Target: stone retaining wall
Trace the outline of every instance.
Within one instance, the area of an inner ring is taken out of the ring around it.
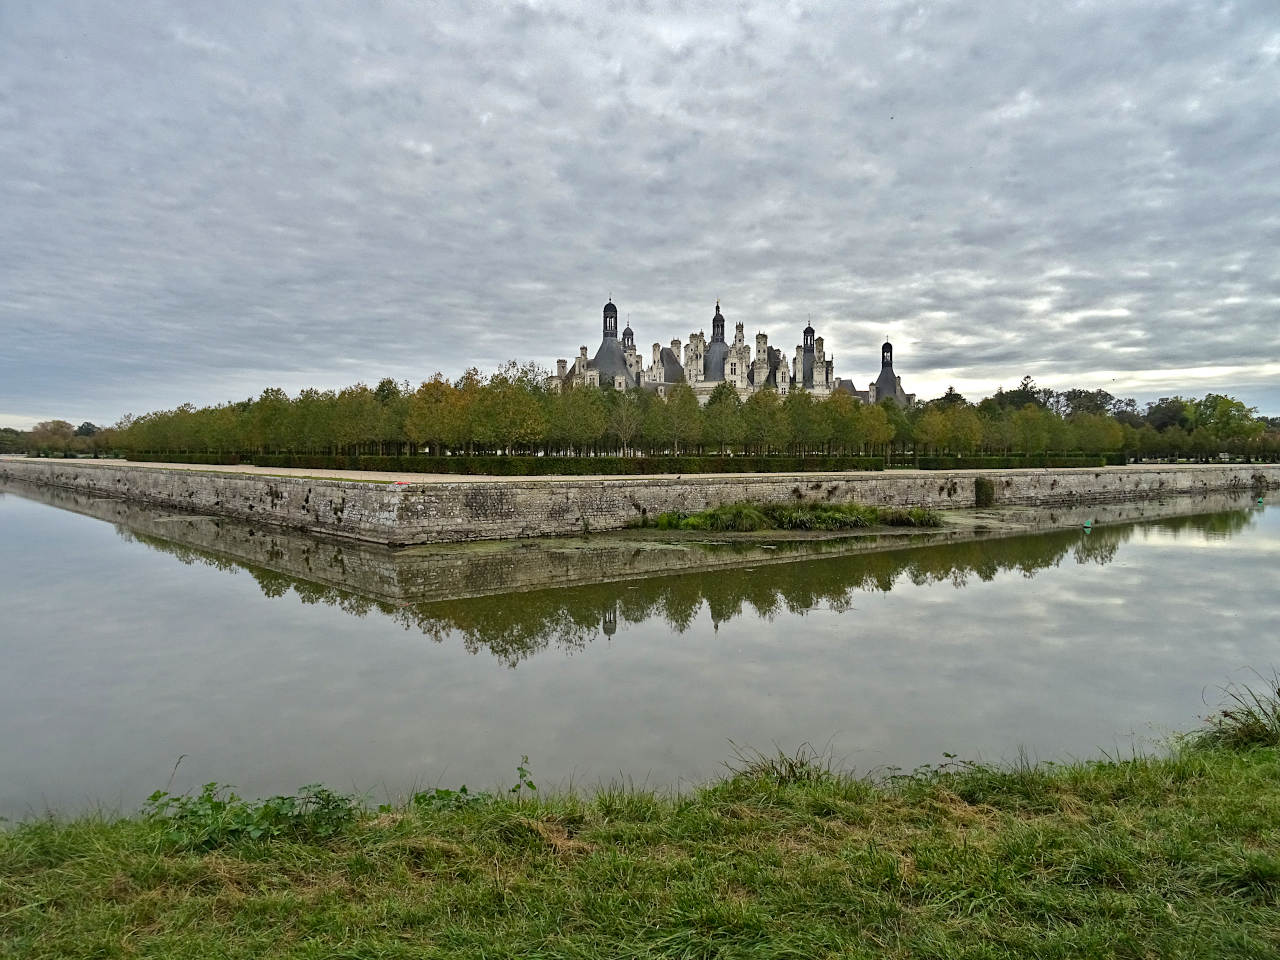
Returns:
[[[560,478],[449,481],[365,482],[318,477],[274,476],[68,460],[0,459],[0,477],[54,485],[90,494],[132,499],[180,510],[230,517],[391,545],[574,534],[623,528],[636,520],[672,510],[696,512],[728,502],[792,500],[942,508],[974,507],[974,478],[986,476],[994,483],[996,505],[1052,506],[1121,501],[1174,494],[1247,489],[1257,484],[1280,488],[1280,465],[1195,465],[983,471],[890,471],[873,473],[709,475],[688,477]]]

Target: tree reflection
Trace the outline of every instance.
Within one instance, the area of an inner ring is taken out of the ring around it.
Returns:
[[[772,557],[808,555],[800,559],[589,585],[500,592],[480,597],[424,601],[422,597],[446,595],[460,585],[493,587],[521,581],[532,565],[540,575],[552,567],[563,580],[581,574],[584,562],[562,548],[433,554],[429,563],[421,555],[317,539],[293,532],[194,515],[178,515],[126,501],[106,500],[70,491],[17,483],[5,486],[24,497],[112,522],[121,537],[167,554],[188,565],[203,564],[222,571],[246,571],[267,598],[295,596],[304,604],[326,604],[356,618],[378,613],[439,643],[457,636],[471,653],[486,651],[512,667],[541,650],[571,652],[627,626],[656,620],[677,634],[688,630],[704,613],[716,627],[745,617],[773,621],[824,606],[838,612],[850,610],[861,592],[888,592],[903,581],[920,587],[949,584],[957,589],[1005,575],[1036,576],[1039,571],[1066,563],[1106,565],[1136,532],[1144,538],[1195,536],[1219,541],[1233,536],[1255,521],[1256,509],[1223,509],[1240,499],[1143,504],[1141,512],[1209,510],[1097,527],[838,555],[820,555],[831,543],[781,542]],[[635,566],[640,546],[592,540],[584,546],[591,570],[622,577]],[[709,553],[760,557],[759,545],[739,541],[698,546]]]
[[[490,596],[426,602],[395,602],[292,576],[259,565],[235,562],[152,535],[121,531],[130,538],[189,563],[204,562],[221,569],[245,569],[268,598],[293,594],[305,603],[325,603],[356,617],[378,612],[438,643],[457,636],[471,653],[486,651],[510,666],[549,648],[571,653],[625,625],[657,620],[676,633],[686,632],[704,611],[716,627],[745,616],[771,621],[785,615],[799,615],[822,605],[839,612],[851,609],[859,592],[889,592],[903,580],[915,586],[948,585],[959,590],[974,580],[988,582],[1005,573],[1030,577],[1066,562],[1101,565],[1110,563],[1135,531],[1163,531],[1174,536],[1191,532],[1216,538],[1236,534],[1250,522],[1249,511],[1169,518],[1141,523],[927,546],[591,585],[534,590]]]

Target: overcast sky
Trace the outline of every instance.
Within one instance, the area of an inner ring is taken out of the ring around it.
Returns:
[[[1041,385],[1099,387],[1144,400],[1171,393],[1227,392],[1280,415],[1280,6],[1273,0],[1234,3],[1147,0],[681,4],[230,2],[4,0],[0,5],[0,426],[56,417],[112,422],[123,412],[242,398],[273,384],[294,390],[492,368],[509,357],[551,365],[599,342],[601,307],[610,293],[642,348],[709,327],[717,296],[727,318],[791,352],[810,316],[842,376],[863,386],[877,375],[880,339],[890,334],[905,388],[931,398],[952,383],[975,400],[1030,373]]]

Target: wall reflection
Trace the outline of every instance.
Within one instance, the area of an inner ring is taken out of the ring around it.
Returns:
[[[121,537],[169,555],[182,562],[249,574],[266,597],[296,596],[304,604],[326,604],[358,618],[377,613],[438,643],[456,635],[471,653],[487,652],[511,667],[545,649],[571,653],[600,638],[613,638],[620,626],[658,619],[673,632],[684,633],[705,608],[717,629],[747,615],[770,622],[781,612],[798,613],[822,604],[839,612],[851,609],[859,592],[890,592],[897,583],[964,585],[1015,572],[1027,577],[1064,563],[1107,565],[1139,530],[1158,529],[1166,535],[1226,539],[1255,522],[1247,498],[1220,495],[1127,506],[1145,518],[1136,523],[838,555],[855,540],[783,544],[793,561],[751,566],[752,558],[773,557],[755,544],[672,544],[610,540],[481,546],[474,550],[392,551],[366,545],[336,542],[215,518],[167,513],[143,505],[25,484],[10,484],[5,490],[114,523]],[[677,556],[686,564],[690,550],[713,552],[721,563],[726,550],[744,565],[665,576],[646,575]],[[580,569],[637,575],[612,582],[528,590],[527,585],[549,575],[576,577]],[[514,584],[510,592],[436,600],[436,596],[465,584]]]

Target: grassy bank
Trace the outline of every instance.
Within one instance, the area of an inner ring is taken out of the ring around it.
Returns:
[[[660,529],[701,530],[728,532],[751,532],[767,530],[827,531],[861,529],[880,525],[910,527],[939,527],[942,523],[941,515],[936,511],[923,508],[895,508],[833,503],[825,504],[801,502],[757,503],[741,502],[720,506],[700,513],[665,512],[654,518],[653,525]]]
[[[683,797],[620,789],[579,796],[541,797],[523,768],[512,791],[493,796],[442,790],[421,794],[401,808],[364,812],[324,790],[251,804],[218,796],[155,797],[149,816],[27,823],[0,834],[0,955],[18,957],[943,957],[1267,957],[1280,955],[1280,715],[1269,698],[1248,716],[1220,715],[1210,732],[1160,758],[999,769],[963,766],[877,782],[840,775],[812,757],[757,757],[720,782]]]

